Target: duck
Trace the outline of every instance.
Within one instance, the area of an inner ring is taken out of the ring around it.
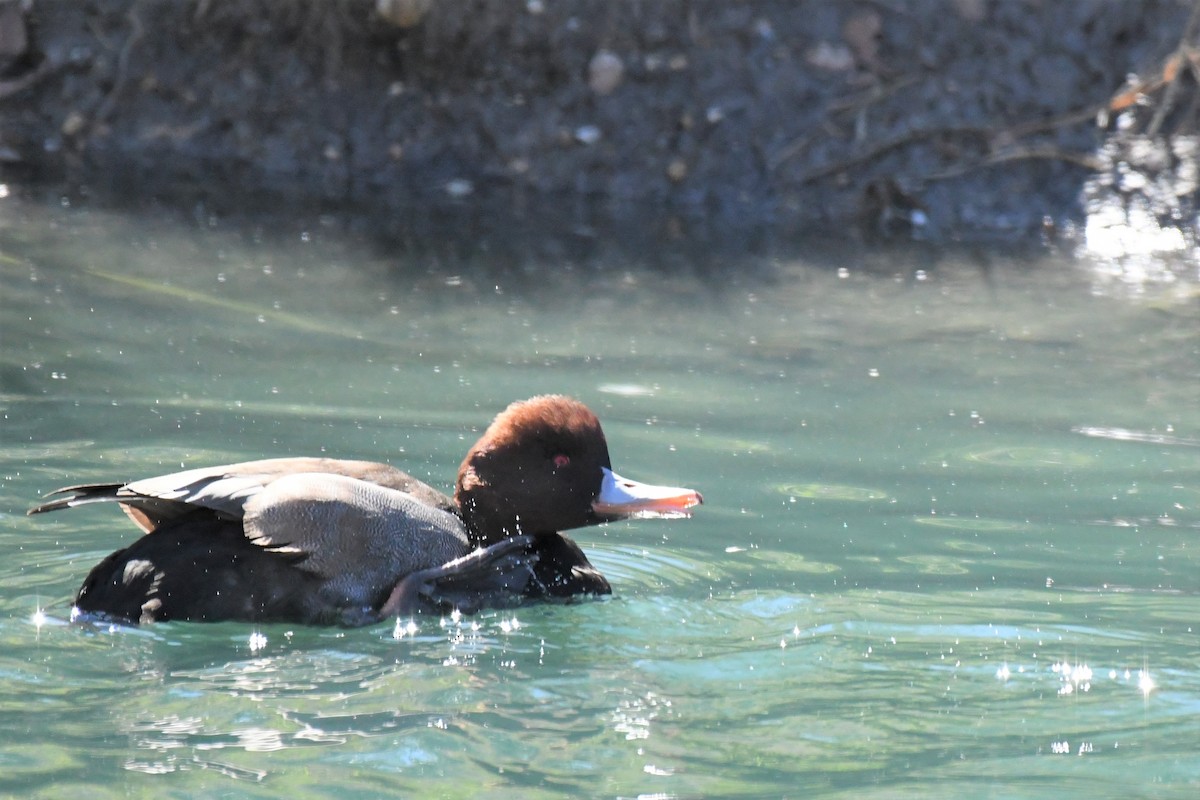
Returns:
[[[566,600],[611,594],[611,585],[564,531],[627,518],[688,517],[704,498],[695,490],[637,482],[614,473],[601,421],[584,403],[564,395],[542,395],[513,403],[499,413],[461,461],[452,498],[389,464],[319,457],[283,457],[193,469],[129,482],[74,485],[48,493],[29,515],[101,503],[117,503],[144,535],[97,563],[74,595],[72,617],[136,624],[168,621],[288,623],[356,627],[410,614],[503,608],[540,600]]]

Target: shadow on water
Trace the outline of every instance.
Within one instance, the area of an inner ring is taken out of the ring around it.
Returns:
[[[543,199],[535,207],[514,206],[511,201],[474,198],[470,202],[414,204],[383,218],[368,208],[359,213],[342,207],[316,211],[309,205],[292,208],[275,201],[256,209],[244,200],[227,213],[199,200],[187,214],[176,204],[161,206],[148,199],[106,198],[103,204],[96,203],[85,188],[60,198],[47,190],[32,192],[45,206],[23,205],[22,212],[40,216],[44,207],[61,206],[107,218],[140,220],[127,234],[133,239],[152,240],[159,224],[173,231],[194,226],[197,236],[228,237],[230,247],[292,249],[297,241],[352,247],[362,269],[384,284],[453,280],[456,285],[487,292],[498,284],[520,296],[543,295],[626,282],[666,281],[663,292],[717,292],[741,286],[769,285],[795,276],[779,266],[802,263],[811,269],[851,268],[858,273],[914,280],[918,272],[929,274],[945,268],[977,272],[986,281],[993,270],[1032,270],[1055,246],[1044,243],[926,241],[875,235],[869,228],[856,225],[834,232],[821,228],[785,228],[766,219],[746,220],[694,215],[645,204],[622,208],[574,197],[559,203]]]

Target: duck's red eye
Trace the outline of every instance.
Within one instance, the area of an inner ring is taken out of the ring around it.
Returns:
[[[566,467],[570,462],[569,456],[560,453],[555,455],[553,458],[553,462],[556,469]]]

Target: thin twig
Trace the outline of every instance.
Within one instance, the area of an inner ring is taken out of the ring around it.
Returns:
[[[54,73],[64,65],[59,62],[53,62],[47,59],[35,68],[16,78],[0,81],[0,101],[19,93],[29,88]]]
[[[117,71],[117,76],[112,88],[98,108],[94,117],[94,123],[99,123],[105,121],[116,103],[119,96],[127,82],[130,54],[135,43],[141,39],[144,33],[144,29],[137,13],[137,4],[129,9],[128,18],[131,25],[131,31],[124,44],[118,58]]]
[[[1146,132],[1148,136],[1153,137],[1157,135],[1167,115],[1175,104],[1176,96],[1180,90],[1180,83],[1177,70],[1176,78],[1167,85],[1164,95],[1149,124]],[[1196,0],[1182,36],[1171,58],[1186,59],[1192,47],[1191,42],[1200,27],[1200,0]]]
[[[1031,147],[1027,148],[1017,148],[989,156],[978,162],[959,165],[924,177],[928,181],[938,181],[960,176],[976,170],[1014,161],[1037,160],[1048,160],[1061,161],[1074,164],[1096,172],[1102,170],[1104,166],[1099,158],[1089,154],[1063,150],[1052,147]]]
[[[869,106],[886,99],[900,90],[920,80],[918,75],[909,74],[903,75],[887,84],[877,85],[856,94],[846,96],[833,100],[827,108],[831,112],[838,112],[850,110],[857,110]]]
[[[1033,120],[1012,126],[1001,133],[1014,140],[1020,139],[1033,134],[1054,130],[1083,122],[1093,122],[1108,104],[1098,103],[1090,106],[1070,111],[1056,117],[1044,120]]]
[[[1048,120],[1032,120],[1000,129],[975,126],[960,126],[910,131],[880,143],[857,155],[815,170],[799,179],[801,183],[809,183],[872,161],[896,149],[918,141],[946,136],[978,137],[993,143],[1014,141],[1035,134],[1092,120],[1106,106],[1099,104],[1074,110]],[[1045,158],[1068,161],[1092,168],[1098,168],[1097,163],[1085,155],[1044,148],[1024,148],[1011,150],[989,156],[982,161],[961,167],[952,167],[929,179],[936,179],[966,172],[980,167],[1009,160],[1022,160],[1028,158]],[[776,162],[781,162],[792,154],[790,146]]]
[[[817,169],[801,177],[798,183],[806,184],[872,161],[892,151],[914,142],[945,136],[966,136],[987,137],[993,135],[994,131],[976,126],[962,126],[931,129],[922,129],[909,131],[879,143],[863,152],[851,157]]]

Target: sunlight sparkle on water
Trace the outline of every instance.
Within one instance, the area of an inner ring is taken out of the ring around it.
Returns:
[[[1086,664],[1079,664],[1073,665],[1065,661],[1052,665],[1052,671],[1060,676],[1062,683],[1058,695],[1070,695],[1076,691],[1089,692],[1093,673],[1092,669]]]
[[[655,392],[655,388],[638,384],[629,384],[607,383],[596,387],[602,393],[615,395],[623,397],[648,397],[653,396]]]
[[[1117,259],[1124,259],[1120,266],[1124,267],[1127,279],[1144,280],[1155,277],[1146,261],[1129,257],[1182,252],[1187,248],[1186,239],[1179,228],[1161,226],[1155,218],[1144,209],[1126,209],[1114,203],[1091,208],[1085,229],[1087,248],[1092,255],[1111,264]]]
[[[249,635],[248,644],[251,652],[256,652],[265,648],[268,642],[268,640],[266,636],[260,632],[256,631]]]
[[[1141,669],[1138,674],[1138,687],[1144,697],[1148,697],[1151,692],[1156,688],[1156,685],[1147,669]]]
[[[392,634],[394,639],[401,639],[406,636],[413,636],[418,632],[419,628],[415,621],[411,619],[406,622],[397,617]]]
[[[1094,177],[1085,193],[1090,195],[1084,232],[1084,247],[1093,262],[1093,269],[1102,280],[1119,282],[1140,289],[1151,283],[1173,283],[1183,276],[1179,265],[1195,262],[1197,248],[1184,231],[1195,222],[1194,213],[1175,200],[1195,193],[1197,166],[1200,162],[1200,139],[1194,136],[1179,136],[1166,143],[1151,137],[1113,137],[1101,147],[1096,156],[1113,166]],[[1165,163],[1163,159],[1175,160],[1179,165],[1174,171],[1148,168],[1151,164]],[[1109,187],[1119,188],[1117,192],[1105,191]]]

